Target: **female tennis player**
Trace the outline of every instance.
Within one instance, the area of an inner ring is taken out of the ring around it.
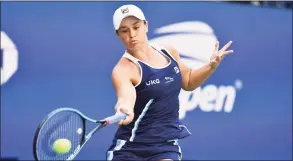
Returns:
[[[107,160],[181,160],[182,156],[178,140],[187,137],[191,134],[185,126],[180,124],[179,117],[179,95],[181,88],[188,91],[192,91],[201,85],[215,70],[225,56],[233,52],[232,50],[226,51],[232,42],[228,43],[219,51],[219,42],[216,43],[214,52],[209,63],[196,70],[189,69],[180,59],[178,52],[173,47],[164,47],[149,43],[147,35],[148,29],[148,23],[141,9],[134,5],[123,5],[116,10],[113,16],[114,27],[119,38],[125,46],[126,50],[124,54],[112,71],[112,80],[117,96],[116,113],[122,112],[127,114],[127,118],[119,123],[119,127],[114,137],[112,145],[108,148]]]

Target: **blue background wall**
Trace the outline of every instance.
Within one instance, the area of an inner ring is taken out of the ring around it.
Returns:
[[[292,10],[265,8],[224,3],[200,2],[132,2],[143,9],[149,22],[149,38],[153,39],[160,36],[153,31],[158,28],[170,24],[187,21],[199,21],[208,24],[213,30],[214,34],[222,45],[230,40],[234,41],[231,48],[236,51],[224,60],[220,67],[206,83],[202,85],[201,89],[208,85],[221,86],[234,86],[235,80],[241,81],[242,89],[236,89],[236,96],[232,112],[216,111],[206,112],[198,108],[188,111],[182,120],[189,129],[193,135],[180,142],[183,152],[183,159],[292,159],[292,24]],[[1,86],[1,157],[8,157],[12,156],[21,159],[33,159],[32,152],[32,144],[34,133],[40,121],[51,111],[60,107],[71,107],[79,109],[87,116],[98,119],[113,114],[116,97],[111,81],[111,72],[113,67],[120,58],[125,49],[113,31],[112,16],[116,8],[127,2],[1,2],[1,31],[5,32],[15,44],[19,53],[18,62],[18,70],[6,83]],[[110,144],[117,126],[112,126],[101,130],[84,148],[77,159],[105,159],[105,152]],[[192,44],[194,42],[180,42]]]

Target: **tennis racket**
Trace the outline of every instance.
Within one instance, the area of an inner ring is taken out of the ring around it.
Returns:
[[[95,133],[102,128],[108,125],[116,123],[126,118],[126,114],[123,113],[114,115],[106,118],[102,120],[94,120],[86,116],[79,111],[75,109],[71,108],[59,108],[48,114],[48,115],[40,124],[37,129],[35,135],[34,139],[33,148],[34,156],[36,160],[73,160],[87,142],[93,135]],[[71,147],[69,152],[60,154],[53,150],[53,146],[54,142],[59,139],[68,139],[71,143]],[[97,123],[98,125],[93,128],[90,132],[86,134],[86,131],[88,127],[87,124],[88,122]]]

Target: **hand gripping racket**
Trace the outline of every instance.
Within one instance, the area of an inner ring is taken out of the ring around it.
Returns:
[[[69,108],[59,108],[49,113],[47,117],[41,122],[36,131],[34,139],[33,148],[34,156],[36,160],[73,160],[87,142],[92,136],[95,133],[102,128],[108,125],[116,123],[126,118],[126,114],[122,113],[111,116],[106,118],[102,120],[94,120],[87,117],[79,111],[75,109]],[[70,150],[65,153],[58,153],[53,149],[54,142],[59,139],[67,140],[71,143]],[[98,125],[86,134],[87,126],[87,122],[97,123]]]

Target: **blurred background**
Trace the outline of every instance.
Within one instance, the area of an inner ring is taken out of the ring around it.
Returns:
[[[48,113],[57,108],[64,107],[70,107],[78,109],[90,118],[99,119],[113,114],[116,97],[111,81],[111,71],[124,52],[124,47],[115,34],[113,27],[112,18],[115,9],[122,5],[131,3],[140,6],[149,22],[149,28],[148,37],[152,43],[173,45],[179,52],[182,59],[191,68],[196,69],[208,62],[215,43],[218,39],[221,46],[232,40],[234,53],[225,58],[219,68],[202,86],[191,92],[181,91],[180,96],[180,119],[189,129],[193,136],[180,141],[184,160],[292,160],[292,2],[255,1],[237,2],[225,2],[220,2],[1,2],[1,139],[1,157],[23,160],[33,160],[33,140],[34,134],[40,122]],[[112,126],[99,131],[84,148],[76,159],[83,160],[106,160],[106,151],[111,143],[117,126]]]
[[[292,9],[293,7],[293,2],[291,1],[224,1],[230,3],[235,3],[251,5],[262,7],[268,7],[277,8]]]

